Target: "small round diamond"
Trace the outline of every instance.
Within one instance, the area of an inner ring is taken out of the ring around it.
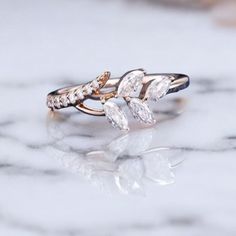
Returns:
[[[60,96],[56,96],[54,99],[54,105],[56,108],[60,108],[61,104],[60,103]]]
[[[75,104],[76,100],[76,97],[74,91],[73,91],[69,93],[68,96],[69,100],[71,104]]]
[[[91,95],[93,91],[93,90],[90,84],[86,84],[84,88],[84,90],[86,94]]]
[[[67,95],[65,94],[66,95],[62,95],[61,98],[62,105],[65,107],[67,107],[68,103]]]
[[[80,89],[79,88],[76,92],[76,94],[77,98],[81,100],[84,99],[83,91]]]
[[[47,105],[49,108],[53,108],[53,101],[51,96],[50,95],[47,99]]]
[[[99,84],[97,80],[93,80],[91,83],[91,85],[93,89],[93,90],[97,90],[99,88]]]

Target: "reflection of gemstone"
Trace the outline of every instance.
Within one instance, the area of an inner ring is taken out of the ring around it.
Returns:
[[[107,159],[115,161],[127,148],[127,147],[129,144],[129,136],[128,134],[114,140],[108,145],[106,150],[105,155],[107,158]]]
[[[156,101],[165,96],[169,89],[171,84],[171,80],[170,78],[166,76],[161,81],[157,80],[152,81],[147,90],[146,94],[145,98],[146,97],[152,100]]]
[[[156,122],[153,116],[153,114],[149,108],[147,104],[139,99],[135,98],[132,98],[129,102],[128,104],[131,111],[135,119],[140,120],[138,121],[150,124],[154,124]]]
[[[171,166],[167,157],[160,155],[162,154],[156,153],[145,153],[147,154],[143,155],[143,160],[145,168],[145,176],[151,180],[156,182],[162,185],[165,185],[174,183],[174,179],[175,177],[171,169]]]
[[[129,134],[129,140],[128,145],[129,145],[126,151],[128,155],[138,156],[141,153],[147,150],[150,146],[152,142],[153,134],[153,133],[152,129],[143,129],[142,132],[133,132]]]
[[[131,93],[136,91],[142,84],[142,80],[144,76],[144,71],[140,70],[135,70],[137,71],[133,71],[124,76],[124,77],[121,82],[118,88],[118,93],[117,91],[118,96],[125,97],[130,96]]]
[[[125,115],[122,111],[115,103],[107,101],[104,105],[104,111],[106,116],[108,120],[113,126],[121,129],[122,130],[128,130],[128,121]]]
[[[116,182],[117,186],[121,192],[128,194],[129,193],[142,193],[142,180],[144,172],[144,168],[143,163],[141,159],[128,159],[123,161],[119,164],[118,171],[118,175],[116,179]]]

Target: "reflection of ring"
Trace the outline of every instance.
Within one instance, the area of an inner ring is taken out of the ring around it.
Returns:
[[[71,134],[66,134],[60,139],[54,138],[54,132],[58,132],[62,127],[58,126],[49,131],[53,140],[55,153],[55,158],[68,170],[72,172],[83,176],[102,190],[112,192],[117,190],[122,193],[129,194],[145,193],[145,187],[149,182],[161,185],[167,185],[175,183],[175,173],[174,169],[180,165],[185,159],[184,150],[172,147],[164,146],[153,146],[153,140],[155,133],[155,129],[144,129],[119,136],[114,137],[110,137],[108,142],[101,137],[108,137],[104,132],[100,137],[102,143],[95,142],[97,137],[93,137],[93,146],[84,148],[84,144],[87,136],[75,136],[82,141],[81,145],[77,147],[78,141],[71,142]],[[60,124],[64,123],[68,125],[69,121],[59,121]],[[70,132],[75,129],[67,127]],[[83,137],[83,141],[80,139]]]
[[[147,100],[152,100],[156,101],[158,100],[167,94],[177,92],[189,86],[189,78],[187,75],[179,74],[146,74],[143,69],[137,69],[135,70],[129,71],[120,78],[114,78],[110,79],[110,72],[105,72],[94,80],[87,83],[75,86],[63,88],[55,91],[48,94],[47,99],[47,105],[51,110],[64,108],[72,106],[83,112],[91,115],[100,116],[106,115],[108,119],[114,127],[117,127],[123,130],[128,130],[128,122],[126,117],[122,110],[113,102],[109,100],[113,98],[123,98],[129,106],[130,110],[134,117],[141,122],[148,124],[154,124],[155,120],[152,113],[148,107]],[[96,109],[85,103],[91,100],[100,101],[103,107],[102,109]]]

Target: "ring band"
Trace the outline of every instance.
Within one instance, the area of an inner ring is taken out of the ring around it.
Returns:
[[[148,74],[142,69],[136,69],[127,72],[119,78],[110,78],[110,72],[107,71],[103,73],[94,80],[87,83],[59,89],[52,92],[47,95],[47,106],[52,110],[66,108],[72,106],[81,111],[87,114],[97,116],[102,116],[106,115],[112,125],[121,129],[122,130],[128,130],[128,121],[124,113],[117,104],[111,100],[115,98],[120,98],[124,99],[134,117],[140,122],[148,124],[154,124],[155,120],[151,111],[148,106],[148,101],[156,101],[168,94],[177,92],[188,87],[190,82],[188,76],[183,74],[177,74],[173,73],[169,74],[161,74],[157,73],[153,74]],[[93,100],[93,101],[97,101],[103,106],[102,109],[97,109],[86,103]]]

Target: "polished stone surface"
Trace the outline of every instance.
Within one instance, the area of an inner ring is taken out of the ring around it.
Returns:
[[[232,29],[223,29],[212,24],[205,13],[195,12],[189,14],[180,11],[157,9],[142,5],[131,6],[121,3],[70,1],[41,1],[36,4],[26,0],[23,4],[11,4],[6,1],[1,3],[1,36],[0,104],[0,235],[9,236],[27,236],[50,235],[64,236],[119,235],[217,235],[232,236],[236,234],[235,220],[236,216],[236,169],[236,112],[235,51],[236,31]],[[169,95],[152,105],[157,123],[153,128],[145,128],[131,117],[130,132],[124,133],[111,127],[104,117],[87,116],[71,108],[56,114],[49,113],[46,104],[46,93],[59,87],[95,78],[104,69],[110,69],[115,76],[129,70],[141,66],[151,72],[181,72],[189,74],[191,78],[191,84],[189,88],[178,93]]]

